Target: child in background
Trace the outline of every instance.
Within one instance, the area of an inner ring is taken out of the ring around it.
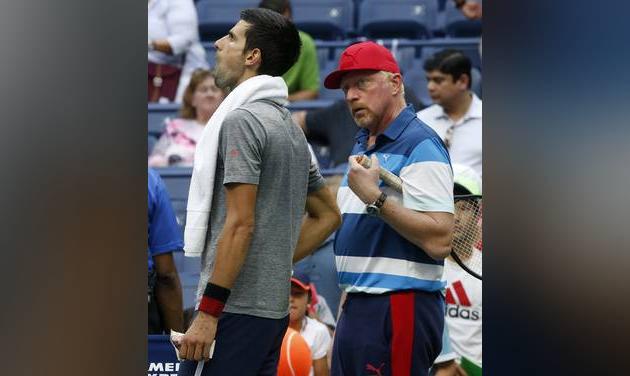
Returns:
[[[300,272],[294,272],[291,281],[291,291],[289,300],[290,316],[290,322],[289,326],[300,333],[306,341],[310,347],[313,361],[310,376],[325,376],[329,375],[329,369],[327,359],[327,354],[332,340],[328,330],[327,326],[314,319],[307,316],[307,311],[310,307],[312,290],[310,280],[308,276]]]

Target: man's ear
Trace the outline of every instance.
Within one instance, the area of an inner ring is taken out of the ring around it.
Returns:
[[[252,68],[257,68],[261,64],[262,60],[261,50],[258,47],[246,52],[245,65],[246,66]]]
[[[403,82],[402,75],[398,73],[393,73],[395,74],[392,74],[390,79],[392,84],[392,94],[395,95],[403,91]]]
[[[465,90],[468,90],[469,84],[471,80],[471,77],[467,74],[464,73],[460,75],[461,76],[457,79],[456,83],[459,87]]]

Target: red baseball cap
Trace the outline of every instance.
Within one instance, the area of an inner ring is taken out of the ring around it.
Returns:
[[[311,282],[309,277],[306,273],[299,271],[294,270],[293,274],[291,278],[291,283],[295,284],[301,288],[306,291],[309,291]]]
[[[339,89],[342,77],[348,72],[358,70],[368,70],[385,71],[393,73],[400,73],[399,67],[395,59],[389,50],[385,47],[371,41],[367,41],[354,44],[345,49],[340,58],[338,69],[330,73],[326,78],[324,82],[324,86],[329,89]]]

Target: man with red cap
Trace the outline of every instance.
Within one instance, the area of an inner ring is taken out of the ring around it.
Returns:
[[[335,335],[331,375],[425,375],[440,352],[445,310],[442,288],[443,259],[449,254],[453,228],[453,178],[449,155],[439,136],[427,125],[418,119],[413,108],[405,104],[403,82],[398,65],[389,50],[373,42],[362,42],[348,47],[341,56],[338,69],[327,76],[324,85],[330,89],[341,88],[353,117],[360,129],[356,137],[357,142],[349,159],[349,169],[339,188],[337,199],[343,218],[342,226],[337,232],[334,250],[340,288],[347,294]],[[402,178],[402,194],[379,181],[379,166],[391,171]],[[356,155],[365,155],[371,159],[371,168],[365,169],[356,160]]]

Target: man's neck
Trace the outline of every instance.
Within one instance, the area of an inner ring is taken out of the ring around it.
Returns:
[[[448,117],[455,122],[459,121],[468,111],[472,103],[472,93],[468,90],[455,100],[453,102],[451,105],[445,106],[443,108]]]
[[[243,74],[239,79],[235,87],[239,85],[248,79],[257,75],[257,73],[256,72],[249,69],[246,69],[243,73]]]

